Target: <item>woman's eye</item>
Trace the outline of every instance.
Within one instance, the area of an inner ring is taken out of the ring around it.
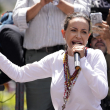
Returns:
[[[82,32],[85,34],[88,32],[84,31]]]
[[[71,31],[75,32],[77,31],[73,29]]]

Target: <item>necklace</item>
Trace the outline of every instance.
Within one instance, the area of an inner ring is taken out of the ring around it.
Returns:
[[[64,55],[63,63],[64,71],[64,76],[65,80],[64,85],[64,96],[63,97],[64,103],[62,107],[62,110],[64,110],[66,106],[66,104],[70,95],[71,89],[73,84],[73,87],[78,77],[78,75],[80,68],[79,70],[75,70],[75,72],[71,75],[70,75],[68,63],[68,52],[66,51]]]

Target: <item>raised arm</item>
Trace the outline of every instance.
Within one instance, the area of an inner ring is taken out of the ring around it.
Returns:
[[[51,77],[52,75],[51,69],[50,62],[52,63],[52,61],[49,61],[47,57],[46,57],[38,62],[35,62],[31,64],[28,64],[24,66],[20,67],[14,64],[10,61],[2,54],[0,52],[0,69],[8,76],[12,79],[17,82],[25,82],[32,81],[37,79],[48,78],[46,77]]]

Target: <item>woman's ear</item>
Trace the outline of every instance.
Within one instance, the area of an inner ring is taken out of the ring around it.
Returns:
[[[65,37],[64,38],[65,35],[65,30],[63,29],[61,31],[62,33],[64,39]]]

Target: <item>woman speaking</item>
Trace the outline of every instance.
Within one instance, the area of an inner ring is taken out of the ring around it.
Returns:
[[[17,82],[27,82],[39,79],[50,77],[52,77],[51,88],[51,96],[53,105],[55,109],[56,110],[102,110],[100,103],[101,100],[106,97],[108,90],[107,75],[107,71],[106,62],[103,54],[101,50],[95,49],[97,50],[90,49],[85,48],[86,45],[90,34],[90,22],[89,18],[85,15],[81,13],[74,13],[72,14],[67,16],[65,20],[64,27],[62,31],[63,38],[64,38],[67,44],[67,49],[65,50],[61,50],[51,54],[45,57],[38,62],[37,61],[31,64],[28,64],[24,66],[20,67],[14,64],[8,60],[5,56],[0,53],[0,69],[9,76],[9,77]],[[74,53],[78,52],[80,56],[80,69],[75,69],[74,58]]]

